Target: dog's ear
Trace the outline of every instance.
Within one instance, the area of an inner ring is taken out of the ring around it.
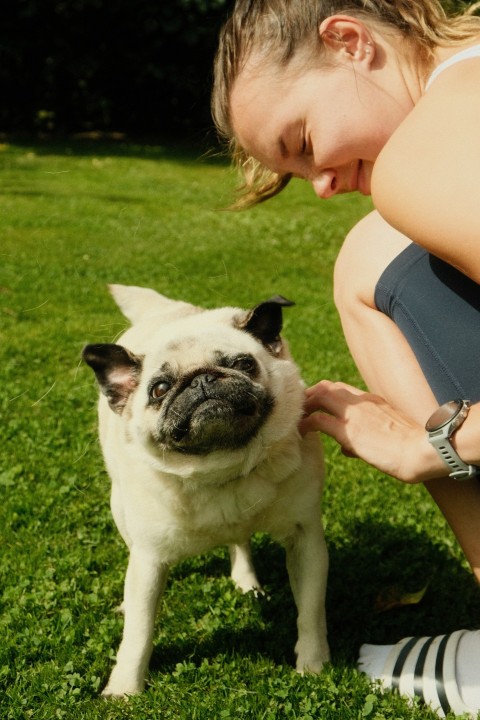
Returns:
[[[279,295],[261,303],[252,309],[240,323],[239,327],[252,335],[256,338],[275,356],[280,355],[282,348],[282,342],[280,336],[283,322],[282,311],[282,307],[293,306],[295,303]]]
[[[83,349],[82,358],[94,371],[102,393],[107,397],[110,407],[117,413],[121,414],[131,393],[137,385],[142,366],[142,360],[120,345],[112,344],[90,344]]]
[[[124,315],[134,324],[153,316],[158,316],[175,313],[175,315],[182,316],[202,311],[201,309],[188,303],[181,301],[173,300],[149,288],[145,288],[136,286],[128,286],[117,284],[110,284],[108,287],[111,294],[117,304]]]

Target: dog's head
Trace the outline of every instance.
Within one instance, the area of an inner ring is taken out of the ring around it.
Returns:
[[[82,356],[92,369],[112,411],[120,415],[129,426],[129,437],[141,436],[142,444],[162,462],[172,454],[203,456],[213,453],[239,451],[258,439],[265,447],[295,430],[301,413],[303,391],[298,372],[280,335],[282,324],[282,307],[294,304],[279,296],[266,301],[247,311],[234,308],[207,310],[166,298],[151,290],[133,287],[111,286],[111,290],[121,309],[133,323],[117,344],[87,345]]]

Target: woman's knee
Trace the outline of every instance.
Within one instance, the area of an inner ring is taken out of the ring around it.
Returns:
[[[335,263],[334,272],[334,301],[341,316],[350,311],[357,304],[370,306],[373,301],[372,270],[373,263],[369,258],[372,234],[369,230],[369,215],[354,226],[346,236]]]
[[[411,241],[386,223],[375,210],[358,222],[347,235],[337,258],[334,270],[334,298],[336,306],[341,316],[364,307],[375,308],[374,296],[377,283],[384,270],[392,261]]]

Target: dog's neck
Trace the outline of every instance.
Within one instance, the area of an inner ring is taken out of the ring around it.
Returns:
[[[153,468],[163,476],[167,476],[174,483],[183,487],[187,493],[198,493],[201,488],[211,488],[216,489],[242,483],[245,479],[250,483],[256,483],[259,478],[277,484],[301,466],[301,439],[296,429],[270,447],[265,447],[261,438],[256,438],[249,445],[248,450],[238,450],[234,453],[222,451],[203,457],[174,454],[172,458],[166,454],[162,459],[151,455]]]

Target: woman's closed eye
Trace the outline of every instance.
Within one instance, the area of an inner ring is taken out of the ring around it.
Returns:
[[[305,130],[303,126],[302,126],[300,130],[299,138],[298,143],[298,147],[297,145],[299,155],[303,155],[307,154],[308,149],[307,146],[307,138]]]
[[[313,150],[311,141],[310,137],[306,131],[307,130],[303,130],[302,134],[301,151],[302,155],[310,156],[313,154]]]

